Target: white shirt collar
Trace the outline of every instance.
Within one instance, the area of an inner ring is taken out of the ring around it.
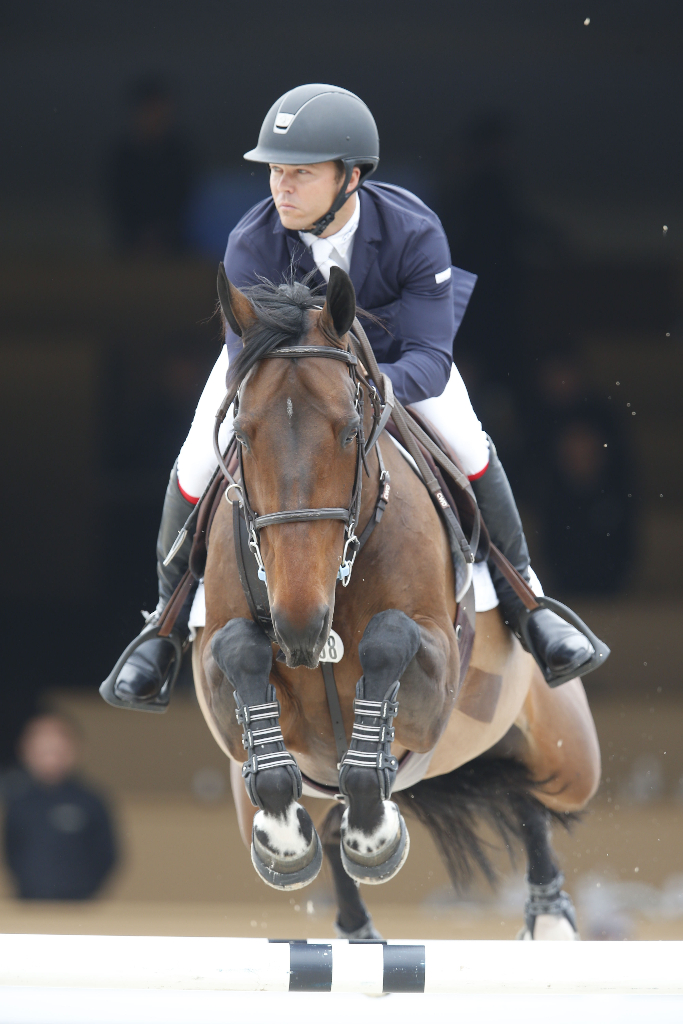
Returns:
[[[299,231],[299,236],[306,246],[311,249],[312,254],[318,268],[325,279],[329,281],[329,271],[331,266],[336,265],[349,272],[354,238],[360,220],[360,195],[356,192],[356,200],[355,209],[348,222],[337,232],[325,238],[319,238],[308,232]]]

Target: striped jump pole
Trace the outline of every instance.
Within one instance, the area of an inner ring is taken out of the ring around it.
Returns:
[[[446,993],[683,994],[683,942],[520,942],[496,940],[356,943],[343,940],[275,941],[251,938],[107,936],[0,934],[0,986],[238,991],[352,992],[376,995],[386,992],[417,993]]]

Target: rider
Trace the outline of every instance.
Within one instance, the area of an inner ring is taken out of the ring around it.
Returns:
[[[224,263],[229,280],[240,289],[265,279],[277,282],[294,273],[299,280],[313,273],[316,285],[329,281],[330,267],[339,266],[351,275],[360,308],[376,316],[364,325],[382,371],[388,375],[398,400],[421,411],[451,444],[469,478],[492,539],[527,581],[538,583],[530,567],[528,549],[512,492],[494,447],[474,413],[464,383],[452,361],[452,344],[477,278],[452,266],[447,240],[437,216],[413,194],[394,185],[367,182],[379,163],[379,140],[375,122],[367,106],[351,92],[330,85],[308,84],[287,92],[272,106],[263,123],[257,147],[244,155],[245,159],[269,165],[271,196],[248,211],[229,236]],[[188,566],[192,537],[188,536],[168,566],[163,561],[217,466],[212,440],[215,413],[224,397],[228,364],[242,345],[228,327],[225,345],[204,389],[190,432],[172,471],[166,495],[157,545],[159,593],[158,617]],[[528,616],[528,636],[551,681],[587,670],[595,652],[588,638],[551,610],[541,607]],[[174,654],[170,641],[156,638],[140,644],[117,676],[115,691],[118,701],[141,707],[157,698]],[[504,618],[518,636],[525,607],[494,564],[488,564]],[[186,638],[190,600],[174,626]],[[219,441],[226,448],[232,420],[226,418]]]

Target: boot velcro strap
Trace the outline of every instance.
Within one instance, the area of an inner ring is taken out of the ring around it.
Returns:
[[[272,702],[256,705],[243,705],[236,709],[236,717],[239,724],[247,725],[253,721],[277,717],[280,713],[281,709],[280,702],[276,700]]]
[[[284,751],[257,755],[253,753],[248,760],[242,765],[242,774],[245,778],[250,775],[254,775],[263,770],[284,766],[290,766],[298,769],[297,763],[291,754],[286,750]]]
[[[256,730],[245,729],[243,733],[243,746],[247,749],[256,746],[261,746],[272,743],[284,741],[280,726],[272,726]]]
[[[362,767],[367,768],[387,769],[391,771],[397,771],[398,767],[398,761],[396,757],[383,751],[371,752],[367,752],[349,749],[345,754],[342,760],[341,765]]]
[[[354,713],[362,715],[382,718],[395,717],[398,712],[398,702],[388,701],[370,701],[362,699],[354,699]]]
[[[395,729],[386,725],[376,726],[372,726],[355,723],[353,729],[351,738],[363,741],[369,741],[381,743],[392,742],[395,737]]]

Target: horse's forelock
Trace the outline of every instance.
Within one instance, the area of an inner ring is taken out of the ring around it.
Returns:
[[[258,284],[243,291],[254,308],[256,319],[243,336],[243,347],[230,367],[228,385],[241,381],[255,364],[267,354],[280,346],[298,344],[310,331],[309,311],[319,309],[323,300],[304,282],[293,281],[280,285],[264,280]],[[341,341],[319,328],[326,340],[333,345],[339,346]]]

